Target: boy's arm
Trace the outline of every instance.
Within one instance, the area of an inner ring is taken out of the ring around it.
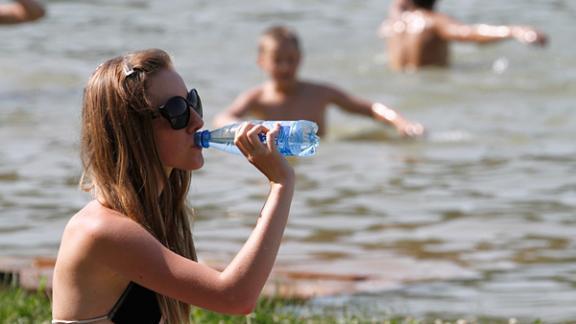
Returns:
[[[479,24],[469,25],[461,23],[450,17],[440,14],[436,14],[435,19],[436,27],[439,35],[446,40],[463,41],[469,42],[486,43],[500,41],[508,39],[515,39],[521,43],[542,46],[546,45],[547,39],[545,34],[529,26],[503,25],[495,25]]]
[[[39,19],[45,15],[45,10],[43,6],[39,3],[33,0],[16,0],[15,3],[9,4],[4,4],[0,5],[0,24],[14,24],[32,21]]]
[[[331,94],[332,102],[346,111],[370,117],[377,121],[393,126],[401,136],[416,137],[424,134],[424,127],[419,123],[410,121],[403,117],[399,112],[380,103],[372,102],[352,96],[338,89],[328,87],[327,89]]]
[[[242,120],[242,118],[249,114],[251,109],[253,106],[258,94],[259,89],[254,89],[246,92],[238,96],[233,102],[230,106],[220,113],[215,116],[213,120],[213,127],[221,127]]]

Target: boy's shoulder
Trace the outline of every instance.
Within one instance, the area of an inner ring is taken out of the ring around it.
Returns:
[[[321,92],[328,92],[337,91],[338,87],[330,83],[325,81],[309,80],[301,80],[300,83],[301,88],[308,90],[316,91]]]
[[[315,97],[319,98],[323,98],[326,100],[331,100],[335,97],[342,96],[345,92],[341,88],[329,82],[325,81],[302,81],[303,89],[308,93],[313,93]]]
[[[251,88],[241,93],[240,94],[237,99],[243,102],[247,102],[256,101],[260,98],[261,98],[265,90],[265,84],[261,84],[259,85]]]
[[[257,100],[275,91],[274,86],[267,82],[261,84],[247,90],[243,92],[240,96],[249,101],[252,100]],[[296,86],[302,90],[309,91],[325,92],[334,90],[338,89],[336,87],[326,82],[313,81],[307,80],[299,80]]]

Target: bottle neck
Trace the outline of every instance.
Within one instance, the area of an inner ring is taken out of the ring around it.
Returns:
[[[202,130],[204,131],[199,131],[194,134],[194,141],[196,146],[204,148],[208,148],[211,137],[210,131],[208,130]]]

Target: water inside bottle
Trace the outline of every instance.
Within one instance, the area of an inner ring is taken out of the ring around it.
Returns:
[[[317,126],[314,122],[300,120],[302,121],[281,122],[281,130],[276,141],[279,152],[286,156],[292,156],[305,157],[314,155],[319,142],[319,138],[316,134],[317,130]],[[276,122],[264,122],[263,124],[268,128],[273,128]]]
[[[252,121],[255,123],[260,123],[270,129],[274,128],[276,123],[280,123],[280,131],[276,139],[276,145],[279,152],[285,156],[291,156],[306,157],[314,155],[319,142],[319,138],[316,134],[318,127],[315,123],[304,120],[298,121]],[[233,141],[237,128],[240,124],[233,124],[211,131],[201,131],[196,133],[195,138],[197,145],[205,148],[209,147],[232,153],[240,154],[239,149],[234,145]],[[266,136],[261,134],[260,139],[264,144],[266,141]]]

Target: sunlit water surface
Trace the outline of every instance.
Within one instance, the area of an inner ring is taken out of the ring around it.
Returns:
[[[512,317],[530,320],[541,318],[551,322],[576,321],[576,109],[575,2],[567,0],[515,1],[479,0],[442,1],[439,8],[465,21],[533,24],[550,34],[551,42],[547,49],[534,49],[512,42],[483,46],[462,43],[453,47],[454,68],[447,70],[431,70],[416,74],[395,74],[386,67],[385,46],[376,36],[377,26],[387,13],[388,1],[263,1],[107,0],[75,1],[48,1],[49,17],[36,24],[0,28],[0,82],[0,255],[55,255],[65,222],[91,198],[76,188],[80,170],[78,154],[79,114],[82,88],[92,70],[105,59],[129,50],[156,47],[169,51],[188,85],[200,89],[208,119],[231,102],[238,93],[261,82],[264,76],[255,64],[256,40],[261,30],[274,23],[287,23],[300,33],[305,53],[302,77],[330,82],[354,94],[394,106],[411,119],[420,121],[429,129],[426,140],[404,141],[372,121],[331,110],[329,136],[322,141],[316,157],[296,162],[298,183],[290,220],[277,264],[310,271],[378,271],[383,279],[360,294],[313,299],[314,309],[348,308],[395,314]],[[249,233],[268,189],[262,176],[240,157],[207,150],[205,167],[194,175],[189,200],[198,213],[193,230],[201,258],[218,262],[229,262]]]

